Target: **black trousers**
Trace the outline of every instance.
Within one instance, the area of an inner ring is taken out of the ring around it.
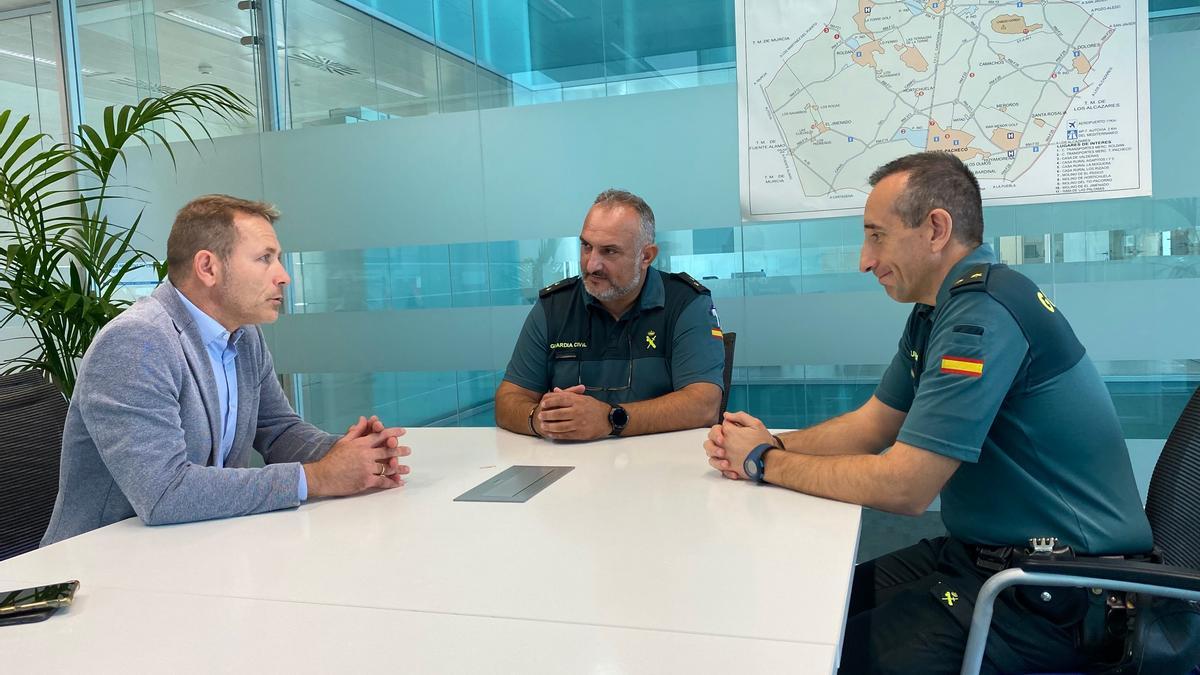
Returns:
[[[949,536],[928,540],[856,566],[839,674],[876,673],[959,673],[975,599],[991,571],[976,566],[972,549]],[[1008,589],[997,598],[982,673],[1019,673],[1076,670],[1086,666],[1087,660],[1077,646],[1079,627],[1086,609],[1086,590],[1056,588],[1048,589]],[[1051,602],[1041,601],[1041,590],[1051,592]]]

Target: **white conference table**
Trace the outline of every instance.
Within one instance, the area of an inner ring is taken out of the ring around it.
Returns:
[[[832,672],[838,656],[858,538],[860,508],[771,487],[724,479],[706,465],[701,430],[574,444],[553,443],[488,428],[410,429],[412,475],[403,488],[342,499],[314,500],[296,509],[218,521],[149,528],[133,518],[0,563],[0,590],[77,578],[82,582],[74,606],[41,623],[0,628],[0,651],[6,662],[36,671],[143,672],[168,668],[177,672],[248,671],[324,672],[346,668],[422,672]],[[572,471],[523,504],[456,502],[452,499],[511,465],[575,466]]]

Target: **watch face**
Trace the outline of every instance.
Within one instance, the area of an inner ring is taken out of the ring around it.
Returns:
[[[612,409],[611,417],[611,421],[614,426],[623,427],[628,423],[628,413],[622,408],[616,407]]]
[[[744,462],[744,470],[747,476],[751,478],[756,478],[758,471],[758,465],[750,458],[748,456]]]

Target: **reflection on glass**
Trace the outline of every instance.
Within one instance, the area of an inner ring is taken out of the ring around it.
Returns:
[[[294,281],[294,312],[397,310],[437,307],[478,307],[532,304],[540,288],[578,273],[578,237],[290,254]],[[1122,280],[1192,278],[1200,276],[1200,238],[1196,199],[1157,200],[1146,208],[1154,223],[1106,218],[1108,230],[1065,229],[1050,206],[1027,206],[988,215],[1000,223],[987,239],[1004,261],[1046,285],[1098,278]],[[693,230],[659,231],[658,269],[690,272],[719,296],[841,292],[876,289],[874,278],[857,270],[861,223],[850,218]],[[332,415],[347,415],[350,403],[387,408],[393,416],[430,422],[491,426],[490,396],[503,373],[413,373],[394,374],[306,376],[305,407],[339,405],[326,415],[336,429]],[[773,427],[788,428],[807,426],[858,407],[870,397],[886,364],[735,367],[730,409],[747,409]],[[1200,365],[1192,361],[1098,363],[1128,438],[1162,438],[1167,433],[1191,392],[1200,382]],[[428,396],[405,409],[409,389],[427,392]],[[345,397],[335,393],[353,391],[360,395]]]
[[[103,108],[113,105],[135,104],[143,98],[163,95],[192,84],[209,83],[224,85],[247,98],[254,109],[258,91],[252,48],[240,42],[251,33],[251,12],[239,10],[236,3],[214,0],[187,2],[180,0],[162,0],[152,3],[141,0],[120,0],[115,2],[80,4],[77,12],[85,122],[95,125]],[[229,122],[207,118],[205,125],[212,137],[255,132],[259,127],[255,116],[237,121]],[[183,140],[184,136],[171,126],[162,129],[170,141]],[[188,131],[199,132],[198,126]]]
[[[458,112],[478,109],[477,68],[471,63],[451,54],[439,53],[438,64],[440,112]]]
[[[284,0],[290,125],[341,124],[447,112],[455,112],[630,94],[735,82],[732,6],[719,0],[695,0],[682,12],[660,3],[617,3],[610,0],[591,0],[579,3],[516,3],[505,0],[426,0],[399,3],[380,0]]]
[[[488,8],[488,19],[479,22],[477,9],[477,36],[494,41],[496,36],[518,27],[527,37],[526,55],[520,51],[492,61],[514,82],[514,105],[525,105],[701,86],[735,80],[733,5],[719,0],[697,0],[688,4],[685,12],[668,3],[637,3],[601,0],[579,3],[548,3],[542,6],[529,5],[526,17],[515,17],[511,10],[498,20],[491,17],[492,8],[507,4],[494,1],[482,3]]]
[[[37,13],[0,20],[0,110],[12,110],[8,126],[10,130],[18,118],[28,115],[31,119],[24,131],[25,135],[44,133],[53,137],[44,146],[61,139],[62,133],[58,101],[57,66],[51,22],[47,7]]]
[[[375,107],[379,112],[392,117],[408,117],[421,116],[438,112],[437,49],[430,44],[382,22],[375,21],[371,23],[374,48],[375,90]],[[301,100],[306,100],[306,95],[299,93]]]
[[[1126,438],[1165,438],[1200,382],[1200,360],[1180,360],[1176,361],[1103,361],[1096,364],[1112,396]]]
[[[385,422],[409,426],[494,426],[492,397],[504,371],[415,372],[298,374],[305,418],[331,433],[344,428],[360,415],[378,414]],[[880,364],[804,366],[797,365],[735,368],[728,410],[748,410],[771,428],[791,429],[808,427],[858,408],[870,398],[887,365]],[[1165,438],[1200,381],[1200,361],[1119,361],[1096,363],[1113,399],[1126,438]]]
[[[498,380],[497,373],[490,371],[424,371],[418,372],[333,373],[304,373],[296,376],[303,402],[303,413],[306,420],[331,433],[340,433],[360,415],[377,415],[389,425],[408,426],[494,426],[492,399]]]
[[[292,127],[327,124],[341,124],[390,118],[389,114],[379,109],[375,54],[375,20],[334,0],[287,0],[284,27],[289,106]],[[416,57],[408,67],[419,71],[425,64],[418,54],[409,54]],[[385,45],[395,47],[395,40],[385,40]],[[390,95],[403,93],[386,88]],[[402,83],[391,83],[402,88]]]
[[[441,0],[437,3],[362,3],[376,14],[371,15],[335,0],[286,0],[285,49],[287,60],[290,123],[292,127],[363,122],[512,105],[510,80],[474,63],[470,3]]]
[[[450,245],[450,277],[452,306],[461,307],[487,306],[491,304],[490,297],[489,269],[487,254],[488,245],[482,243]]]
[[[698,86],[701,74],[718,70],[728,72],[734,61],[734,24],[731,5],[714,1],[690,3],[685,12],[655,3],[631,3],[624,0],[601,0],[602,32],[607,95],[620,95]]]
[[[669,4],[586,0],[581,2],[515,3],[498,0],[420,0],[415,2],[287,0],[287,48],[293,125],[345,123],[628,94],[733,81],[732,5],[714,0],[696,0],[683,16]],[[578,242],[573,237],[475,242],[351,251],[316,251],[294,254],[296,312],[387,311],[427,308],[471,308],[526,305],[536,301],[538,289],[578,272]],[[985,239],[1001,258],[1052,293],[1056,284],[1098,281],[1163,280],[1200,277],[1200,220],[1196,196],[987,207]],[[863,223],[856,217],[785,222],[740,224],[701,230],[659,230],[659,269],[690,272],[719,297],[865,292],[882,293],[873,277],[858,270]],[[748,408],[778,426],[804,426],[851,409],[869,397],[884,365],[784,365],[736,369],[731,407]],[[1128,434],[1161,435],[1174,414],[1176,395],[1200,378],[1190,371],[1175,373],[1177,366],[1154,363],[1133,371],[1113,364],[1105,374]],[[401,380],[426,390],[439,409],[420,419],[460,418],[469,402],[490,397],[488,379],[442,374],[383,374],[353,385],[372,392],[361,400],[398,400]],[[374,15],[349,7],[367,5]]]
[[[804,293],[816,293],[876,290],[878,286],[874,275],[859,272],[861,246],[863,239],[863,225],[861,217],[844,217],[803,223],[801,233],[804,255],[803,259]]]
[[[501,241],[375,249],[289,253],[293,272],[293,311],[302,313],[533,304],[539,289],[579,273],[577,237],[540,240]],[[877,291],[874,276],[858,272],[862,225],[854,218],[821,220],[744,225],[739,227],[659,231],[657,239],[660,251],[654,267],[669,272],[686,272],[701,281],[715,297]],[[1200,227],[1196,223],[1196,199],[1186,199],[1153,206],[1166,214],[1159,225],[1133,225],[1112,230],[1074,231],[984,237],[1001,259],[1048,288],[1051,284],[1083,281],[1200,278]],[[1024,208],[1036,216],[1037,205]]]
[[[579,253],[577,236],[554,239],[492,242],[489,246],[492,287],[492,305],[500,306],[505,305],[531,304],[537,300],[539,290],[556,282],[579,273]]]
[[[528,3],[502,0],[279,0],[283,85],[291,126],[342,124],[700,86],[735,80],[732,5],[725,0],[693,0],[683,13],[671,3],[593,0]],[[578,272],[577,240],[574,236],[539,240],[514,240],[292,254],[294,312],[384,311],[526,305],[536,301],[538,289]],[[1200,209],[1196,195],[986,208],[986,238],[1003,260],[1051,291],[1056,284],[1200,278]],[[251,15],[229,0],[117,0],[81,3],[78,9],[85,114],[93,117],[104,106],[131,102],[199,82],[223,83],[253,101],[257,95],[252,47],[240,44],[251,32]],[[859,273],[860,219],[839,218],[660,232],[658,268],[692,273],[720,297],[880,291],[871,275]],[[343,417],[373,410],[410,424],[491,419],[488,404],[498,373],[475,372],[302,374],[304,402],[334,429],[346,426]],[[802,426],[854,408],[868,397],[882,368],[881,364],[737,368],[731,406],[752,409],[776,426]],[[52,28],[48,12],[40,10],[0,21],[0,102],[33,120],[32,130],[60,134]],[[1100,363],[1128,436],[1162,437],[1200,376],[1190,361]],[[1195,30],[1189,18],[1152,21],[1153,34]],[[232,125],[210,124],[215,136],[256,130],[255,119]],[[126,298],[144,294],[155,282],[148,274],[125,285]],[[1183,145],[1170,152],[1184,157],[1192,146]]]
[[[748,410],[771,427],[790,429],[807,427],[858,408],[871,397],[886,365],[780,366],[735,368],[735,384],[730,397],[729,410]],[[1112,398],[1126,438],[1165,438],[1192,394],[1200,384],[1200,360],[1176,361],[1109,361],[1096,363]]]
[[[660,252],[654,267],[667,272],[686,272],[708,287],[714,297],[730,297],[741,296],[744,292],[744,269],[742,247],[742,228],[729,227],[699,230],[678,230],[658,232],[656,237]]]

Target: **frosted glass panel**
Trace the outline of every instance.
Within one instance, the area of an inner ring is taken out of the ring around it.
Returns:
[[[276,201],[285,213],[279,229],[295,279],[288,315],[268,330],[281,372],[302,376],[301,401],[337,428],[354,409],[376,407],[410,423],[491,423],[487,402],[538,289],[578,272],[577,235],[592,198],[606,187],[625,187],[644,196],[658,215],[659,269],[688,272],[710,288],[726,329],[740,333],[731,406],[745,408],[779,426],[805,425],[852,408],[865,400],[892,355],[909,308],[889,300],[871,275],[859,273],[860,218],[742,224],[738,212],[736,90],[732,82],[706,86],[699,75],[722,58],[721,45],[644,54],[652,26],[635,26],[595,46],[595,58],[555,60],[547,52],[507,53],[496,27],[526,24],[531,41],[550,34],[543,16],[496,13],[482,19],[477,0],[473,51],[438,43],[439,36],[355,18],[375,47],[360,73],[381,116],[377,123],[324,125],[240,139],[243,145],[222,145],[202,162],[182,158],[178,180],[158,163],[133,159],[136,182],[155,196],[147,235],[159,238],[182,201],[203,191],[222,191]],[[1200,295],[1200,191],[1190,167],[1200,152],[1189,112],[1198,108],[1194,60],[1177,58],[1200,53],[1200,30],[1156,19],[1151,40],[1154,198],[987,208],[985,238],[1003,260],[1034,279],[1067,315],[1107,380],[1128,436],[1164,434],[1183,396],[1200,381],[1192,365],[1200,358],[1200,314],[1189,310]],[[498,73],[513,83],[513,103],[485,104],[485,79]],[[604,13],[580,22],[578,40],[609,24]],[[416,97],[380,86],[381,79],[421,95]],[[448,104],[446,94],[456,91],[462,100]],[[443,88],[459,75],[462,86]]]

